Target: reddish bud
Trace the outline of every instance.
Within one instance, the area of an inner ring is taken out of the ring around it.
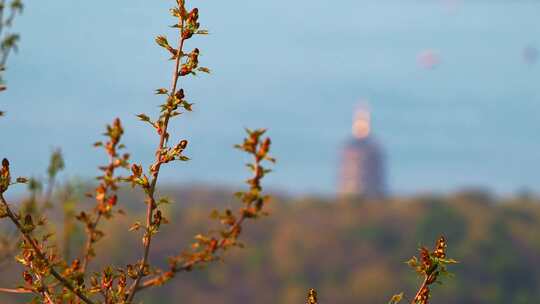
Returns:
[[[180,149],[185,149],[187,147],[188,141],[186,140],[181,140],[178,145]]]
[[[218,242],[215,238],[212,238],[210,242],[209,247],[210,252],[214,253],[217,250]]]
[[[33,278],[31,274],[29,272],[25,271],[24,270],[23,275],[24,280],[28,285],[32,285],[33,283]]]
[[[193,31],[192,31],[188,29],[187,29],[182,32],[182,38],[185,40],[191,38],[193,35]]]
[[[181,69],[179,74],[180,76],[184,76],[190,73],[191,71],[191,70],[187,65],[183,65]]]
[[[74,259],[71,265],[71,269],[75,271],[77,271],[79,269],[80,265],[80,261],[79,259],[75,259],[75,261]]]
[[[142,172],[142,167],[140,165],[134,164],[133,164],[131,168],[131,170],[134,176],[139,177],[141,176]]]
[[[110,206],[115,206],[117,202],[117,196],[116,194],[112,196],[108,199],[107,204]]]
[[[2,161],[2,167],[7,170],[8,168],[9,170],[9,162],[5,157]]]

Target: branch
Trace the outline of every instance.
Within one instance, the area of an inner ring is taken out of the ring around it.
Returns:
[[[311,288],[308,293],[307,298],[307,304],[318,304],[317,298],[317,294],[315,290],[316,289]]]
[[[416,272],[424,277],[423,281],[414,297],[411,299],[410,304],[427,304],[431,296],[430,286],[436,282],[441,283],[439,279],[440,277],[448,274],[447,265],[459,263],[453,259],[448,258],[446,253],[447,247],[447,242],[444,236],[441,236],[437,241],[434,249],[431,251],[424,247],[419,248],[420,253],[419,258],[413,257],[406,263],[413,268]],[[393,296],[391,303],[398,303],[402,298],[403,294]]]
[[[93,241],[93,234],[95,229],[99,223],[99,222],[101,218],[101,213],[98,213],[98,214],[95,220],[87,226],[86,231],[87,236],[85,244],[83,251],[83,261],[81,267],[81,273],[85,273],[90,261]]]
[[[429,279],[431,275],[425,275],[425,277],[422,283],[414,297],[412,299],[410,303],[411,304],[416,304],[422,297],[422,295],[426,293],[426,288],[428,288],[428,285]]]
[[[168,138],[167,130],[172,111],[168,109],[165,113],[163,125],[161,127],[161,132],[158,147],[156,150],[156,159],[153,167],[153,176],[147,193],[146,230],[145,234],[143,238],[144,251],[141,263],[135,279],[130,288],[126,303],[131,303],[138,289],[141,280],[144,274],[145,267],[148,261],[152,237],[151,229],[154,209],[156,209],[156,204],[154,195],[162,162],[161,159],[162,151]],[[170,96],[175,96],[177,89],[178,80],[180,76],[179,71],[181,64],[184,43],[186,39],[183,35],[180,35],[178,46],[176,50],[175,66],[173,72],[172,83],[170,92]],[[184,19],[179,15],[180,33],[182,33],[184,26]],[[185,8],[181,7],[182,11]]]
[[[19,39],[19,35],[15,34],[10,34],[8,33],[4,34],[4,30],[12,26],[14,18],[18,14],[22,13],[23,6],[21,1],[17,0],[12,1],[9,6],[10,8],[10,14],[6,16],[7,6],[4,0],[0,0],[0,42],[1,46],[0,53],[0,91],[4,91],[7,87],[1,83],[2,81],[1,77],[4,70],[10,52],[12,48],[16,51],[16,44]],[[3,114],[0,110],[0,117]]]
[[[35,275],[41,285],[39,290],[37,291],[42,294],[43,297],[47,300],[47,304],[54,304],[54,302],[51,297],[49,289],[44,283],[41,275],[35,273]]]
[[[159,276],[149,279],[145,281],[138,287],[136,291],[138,291],[154,286],[161,285],[165,282],[173,278],[177,273],[184,272],[188,272],[192,270],[196,265],[204,263],[208,261],[201,256],[201,258],[196,259],[186,262],[180,266],[176,266],[172,268],[167,272]],[[242,223],[246,217],[242,215],[234,224],[228,233],[238,230]],[[213,254],[217,251],[222,250],[226,248],[226,239],[222,239],[217,247],[213,248],[210,253]]]
[[[250,185],[249,192],[240,192],[236,195],[243,200],[245,206],[239,210],[239,214],[235,217],[230,210],[226,210],[225,215],[219,215],[216,210],[213,217],[219,218],[223,224],[227,225],[228,229],[221,231],[219,240],[214,237],[208,237],[201,235],[196,236],[197,242],[191,247],[198,248],[198,251],[191,253],[184,253],[178,257],[171,258],[169,262],[171,265],[169,270],[145,281],[136,291],[140,290],[153,286],[161,285],[174,277],[178,272],[191,271],[195,266],[218,260],[220,258],[215,254],[219,251],[223,251],[232,246],[239,246],[237,240],[242,230],[242,225],[245,220],[249,218],[255,218],[264,213],[262,210],[264,204],[268,198],[260,195],[262,190],[261,183],[262,179],[269,170],[264,169],[261,164],[262,160],[275,161],[274,159],[268,156],[271,142],[269,137],[261,141],[260,138],[265,131],[263,130],[248,131],[249,136],[244,141],[243,145],[239,145],[236,147],[253,155],[254,160],[252,164],[247,164],[253,172],[253,177],[246,182]]]
[[[27,243],[31,245],[38,258],[47,266],[50,270],[51,275],[65,287],[76,295],[83,301],[88,304],[93,304],[95,303],[75,288],[70,282],[57,272],[54,268],[49,262],[46,256],[40,249],[30,234],[24,230],[20,222],[10,208],[3,195],[3,193],[0,193],[0,201],[5,207],[6,214],[15,225],[20,232]]]
[[[103,217],[107,218],[111,216],[113,208],[116,204],[118,199],[116,192],[118,187],[116,183],[122,179],[114,176],[116,168],[128,168],[129,153],[119,154],[118,151],[124,147],[120,143],[124,131],[120,119],[116,118],[111,125],[107,125],[105,134],[109,139],[105,142],[98,142],[93,145],[96,147],[102,146],[107,153],[109,161],[106,166],[98,167],[104,174],[96,178],[101,181],[95,190],[96,207],[91,211],[95,216],[94,217],[88,216],[85,212],[81,212],[76,218],[85,223],[86,241],[82,253],[82,259],[81,272],[85,274],[90,261],[93,256],[93,245],[97,240],[96,236],[100,233],[97,229],[98,224]]]
[[[0,292],[9,293],[23,294],[30,293],[34,293],[34,291],[30,289],[24,288],[0,288]]]

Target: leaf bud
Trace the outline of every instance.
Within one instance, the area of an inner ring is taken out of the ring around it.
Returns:
[[[150,119],[146,114],[142,113],[137,115],[136,116],[142,121],[150,121]]]
[[[179,99],[180,100],[184,98],[185,97],[184,95],[184,91],[183,89],[179,89],[175,94],[175,97]]]
[[[8,159],[4,158],[2,161],[2,168],[7,170],[8,168],[9,170],[9,163]]]
[[[140,165],[134,164],[133,164],[131,168],[131,170],[134,176],[139,177],[141,176],[142,172],[142,167]]]
[[[187,147],[188,141],[186,140],[181,140],[178,145],[179,148],[181,149],[185,149]]]
[[[24,177],[18,177],[16,180],[17,183],[27,183],[28,181],[28,179]]]
[[[33,221],[31,215],[29,214],[27,214],[24,219],[24,225],[33,225]]]

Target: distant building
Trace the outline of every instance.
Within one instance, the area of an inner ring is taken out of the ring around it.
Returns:
[[[377,199],[385,197],[386,193],[386,178],[384,153],[381,147],[374,138],[371,131],[371,120],[370,113],[365,107],[361,107],[355,112],[353,121],[352,132],[353,136],[346,143],[342,151],[339,176],[338,193],[344,196],[359,196],[371,199]]]

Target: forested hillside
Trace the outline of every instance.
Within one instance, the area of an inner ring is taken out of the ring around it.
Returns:
[[[418,284],[418,279],[405,263],[416,251],[420,244],[431,246],[440,234],[446,234],[449,245],[448,254],[461,262],[452,267],[455,277],[448,280],[445,288],[434,288],[434,295],[437,304],[456,303],[465,304],[536,303],[540,297],[540,201],[527,197],[497,199],[483,192],[466,192],[445,196],[424,196],[389,199],[385,201],[365,201],[361,199],[276,198],[271,203],[271,215],[250,224],[242,238],[246,248],[230,251],[224,262],[204,270],[195,270],[191,275],[181,274],[170,284],[145,294],[144,303],[162,303],[166,299],[182,298],[182,303],[216,303],[233,304],[246,303],[269,304],[304,303],[307,290],[311,287],[318,289],[320,303],[386,303],[392,294],[402,291],[410,294]],[[175,203],[170,206],[166,215],[174,224],[162,226],[162,236],[156,243],[154,259],[158,265],[166,255],[177,254],[177,248],[190,242],[190,238],[198,232],[205,232],[212,208],[224,207],[217,202],[225,202],[233,207],[237,204],[228,191],[216,191],[203,188],[169,191]],[[128,248],[136,248],[136,240],[127,232],[133,221],[122,216],[111,228],[104,228],[108,236],[97,246],[102,260],[113,260],[117,265],[139,254]],[[10,263],[5,263],[1,272],[3,284],[20,279],[11,277]],[[141,204],[134,202],[122,204],[124,208]],[[2,295],[0,303],[10,303],[6,295]],[[75,236],[73,247],[84,240]],[[126,201],[137,200],[133,196]]]

